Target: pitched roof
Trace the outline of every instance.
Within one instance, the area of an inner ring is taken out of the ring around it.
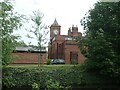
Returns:
[[[51,25],[59,25],[55,17],[54,23]]]
[[[38,52],[40,51],[36,48],[30,47],[17,47],[16,46],[15,51],[23,51],[27,52],[28,51]],[[46,51],[46,49],[44,48],[39,52]]]

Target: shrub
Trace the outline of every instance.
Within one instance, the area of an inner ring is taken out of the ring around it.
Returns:
[[[51,64],[51,59],[48,59],[47,61],[47,65],[51,65],[52,63]]]
[[[74,60],[71,61],[71,64],[78,64],[78,61],[74,59]]]
[[[95,84],[102,85],[107,85],[105,84],[112,85],[116,85],[117,82],[111,79],[104,77],[106,78],[101,77],[97,74],[99,73],[92,73],[86,72],[80,65],[80,68],[77,64],[77,66],[73,66],[72,68],[60,68],[49,70],[50,69],[45,69],[43,66],[38,68],[22,68],[24,67],[18,68],[5,67],[4,66],[2,75],[3,77],[2,79],[3,83],[3,87],[11,88],[12,87],[16,87],[20,88],[25,86],[26,87],[30,87],[34,90],[38,90],[40,89],[45,90],[43,89],[52,90],[56,90],[63,89],[70,90],[74,87],[77,87],[91,85],[97,85]]]
[[[45,88],[45,84],[47,76],[47,72],[41,69],[37,68],[31,68],[33,69],[29,68],[31,69],[27,68],[12,68],[8,67],[10,68],[4,68],[3,71],[3,86],[5,86],[9,88],[10,87],[17,87],[28,86],[32,86],[34,88],[36,87],[35,84],[38,84],[39,88]]]

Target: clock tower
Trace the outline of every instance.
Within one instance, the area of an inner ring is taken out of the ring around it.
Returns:
[[[59,25],[56,19],[55,18],[54,22],[50,27],[50,39],[52,40],[56,35],[60,35],[61,26]]]

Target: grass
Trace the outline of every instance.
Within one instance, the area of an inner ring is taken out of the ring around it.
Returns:
[[[72,65],[68,64],[62,65],[64,64],[58,65],[40,65],[39,68],[37,64],[12,64],[7,67],[18,68],[38,68],[46,70],[50,70],[59,69],[69,69],[75,66],[78,66],[76,65]]]

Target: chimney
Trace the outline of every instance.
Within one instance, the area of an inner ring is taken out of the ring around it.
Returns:
[[[71,30],[71,28],[69,28],[68,32],[68,36],[71,36],[72,35]]]
[[[76,24],[76,26],[72,25],[72,32],[78,32],[78,28]]]
[[[73,25],[72,26],[72,32],[73,36],[78,36],[78,27]]]

